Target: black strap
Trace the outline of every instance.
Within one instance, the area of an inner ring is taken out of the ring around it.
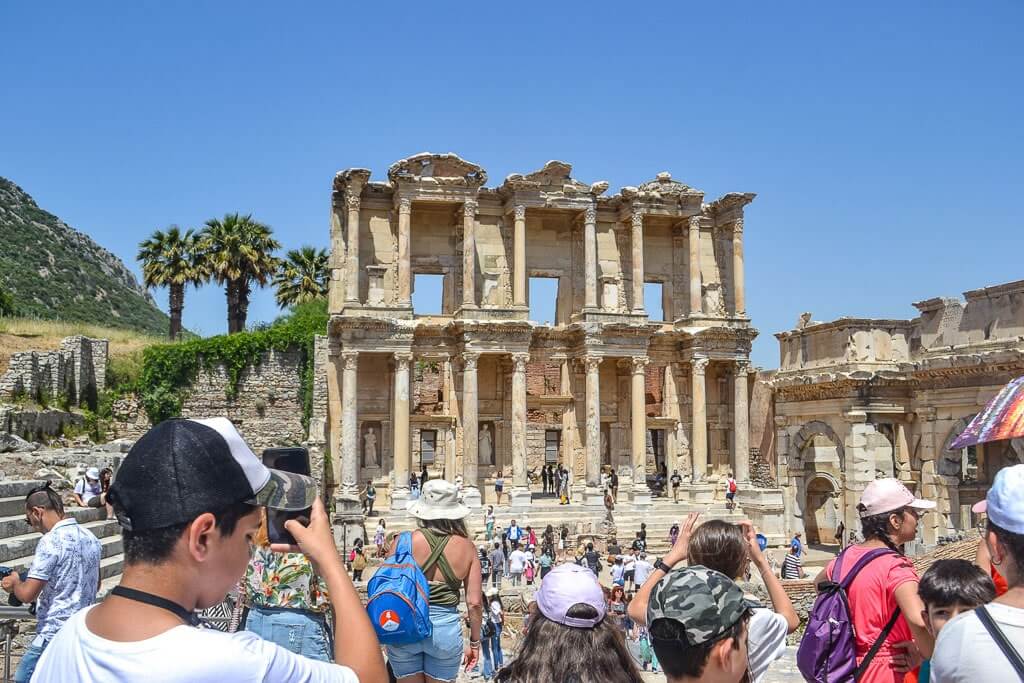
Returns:
[[[195,627],[200,626],[201,620],[197,614],[168,599],[142,591],[118,585],[111,590],[110,594],[170,611],[178,617],[187,625]]]
[[[975,612],[984,626],[1000,649],[1010,662],[1020,679],[1024,682],[1024,661],[1021,656],[1010,643],[1003,632],[994,621],[984,605],[976,609]]]
[[[854,680],[858,681],[880,649],[885,640],[887,639],[901,614],[900,608],[898,606],[879,636],[854,672]]]

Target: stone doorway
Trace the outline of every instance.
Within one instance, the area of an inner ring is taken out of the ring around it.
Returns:
[[[835,532],[842,518],[839,503],[839,492],[834,481],[830,478],[825,476],[816,476],[808,482],[806,489],[806,503],[804,511],[804,520],[806,531],[806,542],[811,545],[836,545]]]
[[[653,459],[656,472],[661,472],[665,466],[665,453],[666,433],[664,429],[648,429],[648,439],[647,454],[648,462]]]

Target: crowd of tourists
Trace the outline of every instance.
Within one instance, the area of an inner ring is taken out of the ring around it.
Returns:
[[[663,558],[648,557],[645,525],[626,548],[613,539],[600,549],[592,541],[570,549],[567,527],[497,526],[492,507],[483,514],[485,543],[475,546],[458,485],[420,475],[410,514],[418,521],[415,531],[389,535],[382,520],[374,535],[374,554],[385,558],[370,579],[364,605],[336,548],[329,519],[310,477],[266,468],[227,419],[174,420],[155,426],[130,450],[113,482],[92,471],[74,502],[111,507],[123,530],[125,565],[122,580],[100,604],[94,604],[100,581],[101,546],[96,537],[65,513],[61,496],[45,485],[26,496],[26,522],[43,534],[28,572],[7,574],[1,586],[20,602],[36,602],[38,629],[15,674],[16,682],[211,681],[349,681],[414,683],[455,680],[463,670],[503,683],[639,683],[643,669],[663,672],[670,681],[764,682],[801,622],[752,525],[701,519],[693,512],[670,532],[671,547]],[[917,498],[897,479],[879,479],[866,486],[858,505],[862,541],[848,546],[814,578],[819,592],[797,652],[798,669],[808,681],[894,682],[1024,681],[1024,464],[1002,469],[976,512],[988,518],[976,560],[939,560],[920,577],[903,550],[934,503]],[[507,577],[512,586],[535,586],[513,653],[503,651],[510,622],[499,592]],[[237,631],[201,629],[197,613],[222,601],[229,592],[238,593]],[[308,520],[290,519],[283,524],[294,543],[270,542],[270,513],[308,511]],[[803,541],[795,536],[781,570],[786,579],[802,573]],[[358,542],[346,560],[360,581],[368,551]],[[743,590],[754,575],[765,588],[767,602]]]

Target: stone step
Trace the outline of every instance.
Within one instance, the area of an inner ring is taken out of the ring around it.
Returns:
[[[31,532],[23,535],[0,539],[0,564],[4,564],[16,559],[33,555],[36,547],[42,535],[36,532]],[[120,537],[120,528],[115,520],[104,520],[84,523],[83,527],[89,530],[101,540],[110,537]]]
[[[45,483],[43,480],[5,480],[0,482],[0,498],[20,497],[23,500],[32,489]]]
[[[113,575],[110,565],[115,564],[116,573],[120,573],[123,562],[123,539],[119,536],[109,536],[100,540],[101,546],[101,579]],[[34,555],[12,560],[6,563],[6,566],[18,571],[29,569],[34,559]]]
[[[19,514],[0,517],[0,539],[32,533],[32,529],[26,521],[24,511]],[[70,507],[65,509],[66,514],[75,518],[79,523],[83,523],[105,519],[107,511],[103,508],[90,508]]]
[[[16,516],[20,514],[23,515],[25,511],[25,500],[26,496],[22,495],[0,498],[0,517]]]

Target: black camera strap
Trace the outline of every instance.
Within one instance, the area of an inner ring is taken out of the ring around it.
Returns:
[[[118,585],[109,592],[113,595],[167,610],[179,617],[185,624],[195,627],[200,626],[201,620],[197,614],[168,599],[149,593]]]

